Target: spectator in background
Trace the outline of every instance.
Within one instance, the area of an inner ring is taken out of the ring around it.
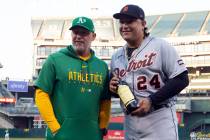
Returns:
[[[5,131],[5,139],[3,140],[9,140],[9,132],[7,128]]]

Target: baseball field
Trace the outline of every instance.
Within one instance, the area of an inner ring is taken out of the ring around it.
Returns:
[[[9,138],[9,140],[46,140],[43,138]],[[4,138],[0,138],[0,140],[4,140]]]
[[[46,140],[43,138],[9,138],[9,140]],[[4,138],[0,138],[0,140],[6,140]],[[109,139],[105,139],[103,140],[107,140]]]
[[[8,140],[46,140],[43,138],[11,138]],[[4,138],[0,138],[0,140],[6,140]],[[103,140],[107,140],[109,139],[105,139]]]

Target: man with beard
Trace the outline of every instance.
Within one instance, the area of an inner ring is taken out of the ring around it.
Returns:
[[[94,25],[91,19],[86,17],[78,17],[73,20],[70,30],[72,31],[72,41],[73,45],[70,45],[63,49],[49,56],[43,66],[35,85],[36,89],[36,96],[35,100],[41,115],[48,126],[47,133],[47,140],[102,140],[104,135],[106,134],[106,130],[110,114],[110,95],[108,91],[109,76],[108,67],[106,63],[95,56],[94,51],[90,47],[96,36]]]

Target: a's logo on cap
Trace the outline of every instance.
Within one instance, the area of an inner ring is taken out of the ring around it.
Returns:
[[[78,24],[82,24],[86,22],[86,19],[81,17],[80,17],[77,22]]]
[[[128,6],[126,6],[128,5],[124,6],[122,11],[125,12],[129,11],[128,10]]]

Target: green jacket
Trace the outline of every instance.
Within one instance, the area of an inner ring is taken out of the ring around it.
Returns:
[[[56,117],[61,126],[61,127],[54,137],[48,128],[47,132],[47,136],[48,140],[102,140],[102,135],[99,128],[99,115],[100,101],[103,100],[110,99],[110,95],[108,92],[108,68],[106,63],[95,56],[93,51],[91,49],[91,58],[85,61],[79,58],[76,54],[72,46],[70,45],[56,53],[50,55],[44,64],[37,80],[34,85],[39,88],[45,92],[49,94],[50,98],[54,111]]]

